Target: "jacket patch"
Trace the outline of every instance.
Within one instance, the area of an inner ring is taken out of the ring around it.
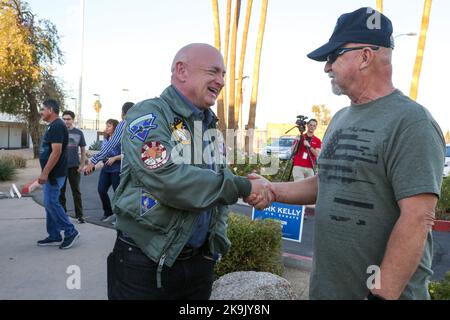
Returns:
[[[139,139],[140,141],[145,142],[146,139],[150,130],[156,129],[158,126],[153,122],[156,120],[156,116],[155,116],[151,113],[140,117],[135,120],[129,125],[128,130],[131,134],[130,136],[130,140],[133,140],[135,138]]]
[[[156,169],[164,165],[169,160],[169,155],[166,149],[160,142],[156,141],[151,141],[146,143],[145,143],[141,150],[141,158],[144,163],[148,169]]]
[[[148,192],[144,191],[142,191],[140,206],[141,208],[140,216],[143,216],[146,212],[152,208],[158,203]]]
[[[183,144],[190,144],[191,142],[190,138],[190,134],[187,130],[187,127],[185,123],[182,119],[176,117],[175,119],[174,117],[174,122],[170,125],[172,132],[172,137],[174,140],[179,142]]]

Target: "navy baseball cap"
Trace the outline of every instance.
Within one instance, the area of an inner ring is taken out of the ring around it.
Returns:
[[[328,55],[337,49],[348,43],[361,43],[375,45],[390,48],[394,48],[394,43],[392,35],[393,31],[393,27],[391,21],[383,14],[369,7],[364,7],[355,11],[341,15],[338,19],[335,28],[331,37],[327,43],[307,55],[308,58],[318,61],[326,61]]]

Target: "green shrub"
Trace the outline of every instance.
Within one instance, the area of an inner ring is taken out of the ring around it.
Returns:
[[[436,219],[443,220],[450,220],[450,177],[448,177],[444,179],[442,184],[440,197],[437,204],[436,213]]]
[[[450,300],[450,272],[447,272],[443,280],[439,282],[430,282],[429,289],[430,295],[432,300]]]
[[[7,161],[11,161],[13,164],[15,168],[26,168],[27,163],[26,160],[26,159],[19,155],[8,155],[2,156],[2,158]]]
[[[216,266],[215,274],[217,278],[228,273],[240,271],[250,271],[269,272],[282,276],[284,269],[282,258],[282,239],[281,226],[279,221],[269,219],[252,221],[251,219],[245,216],[235,214],[231,214],[229,219],[228,236],[231,242],[231,247],[229,251]]]
[[[102,150],[101,149],[102,143],[103,142],[99,140],[95,142],[89,146],[89,150],[98,151]]]
[[[16,169],[13,162],[11,160],[3,158],[0,158],[0,181],[5,181],[12,180],[14,177],[16,173]]]
[[[229,166],[232,171],[237,175],[241,176],[245,176],[253,172],[262,175],[263,173],[262,168],[270,168],[270,160],[268,157],[259,155],[258,158],[253,158],[249,159],[248,157],[242,157],[237,160],[235,164]],[[279,160],[279,165],[278,170],[275,174],[269,175],[264,175],[264,177],[270,181],[276,182],[277,181],[281,181],[287,164],[291,164],[291,162],[284,160]],[[288,172],[284,175],[287,176]],[[292,182],[292,176],[291,179]]]

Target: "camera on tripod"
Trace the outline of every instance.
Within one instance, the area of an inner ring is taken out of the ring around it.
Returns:
[[[306,126],[307,124],[306,119],[308,119],[308,117],[307,116],[299,115],[297,116],[296,125],[300,131],[302,133],[306,131]]]

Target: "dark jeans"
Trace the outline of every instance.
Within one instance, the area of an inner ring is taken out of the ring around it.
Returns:
[[[70,184],[74,203],[76,218],[81,218],[83,215],[82,202],[80,188],[80,174],[78,171],[78,167],[68,168],[67,176],[61,189],[59,200],[65,211],[67,212],[66,203],[66,195],[65,197],[67,181],[68,179]]]
[[[100,175],[98,185],[98,191],[102,204],[105,216],[109,216],[113,214],[110,199],[108,195],[108,189],[112,186],[114,191],[116,190],[120,182],[120,172],[106,172],[102,168]]]
[[[212,287],[215,261],[205,258],[201,253],[184,260],[176,260],[172,267],[164,266],[161,274],[162,288],[157,289],[157,264],[150,259],[137,247],[126,243],[119,239],[117,239],[112,253],[109,254],[107,261],[108,296],[109,300],[143,299],[154,300],[178,300],[182,299],[191,300],[206,300],[210,298]]]

